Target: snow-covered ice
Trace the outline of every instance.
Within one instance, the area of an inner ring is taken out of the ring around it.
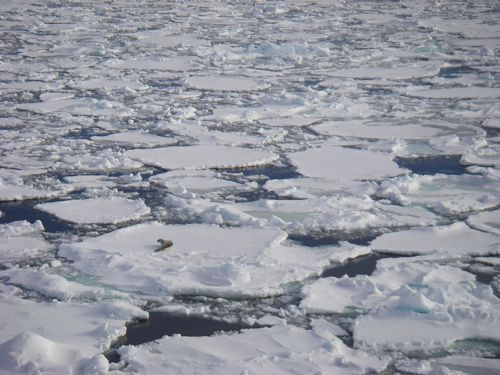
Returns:
[[[319,274],[335,257],[335,247],[316,249],[299,246],[287,246],[282,243],[287,237],[286,233],[278,229],[269,229],[254,227],[222,228],[215,225],[200,224],[180,225],[166,225],[156,222],[151,222],[128,227],[97,237],[74,243],[61,245],[58,255],[73,261],[73,266],[80,271],[97,276],[103,283],[114,286],[123,291],[147,293],[153,295],[167,295],[172,294],[226,296],[263,296],[283,292],[283,284]],[[167,239],[173,242],[172,248],[160,252],[157,239]]]
[[[125,153],[130,157],[139,160],[145,164],[155,166],[166,169],[196,169],[219,168],[229,168],[251,166],[256,166],[269,163],[277,159],[278,155],[268,151],[248,148],[211,145],[195,145],[193,146],[176,146],[163,148],[130,150]]]
[[[35,208],[54,215],[64,220],[79,224],[92,223],[117,223],[125,221],[134,220],[150,213],[150,208],[146,206],[142,200],[134,200],[117,197],[111,197],[107,198],[95,198],[79,200],[70,200],[44,203],[36,205]]]

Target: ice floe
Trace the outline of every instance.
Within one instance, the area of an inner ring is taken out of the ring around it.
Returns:
[[[493,178],[487,176],[467,175],[442,175],[438,174],[433,176],[428,175],[422,176],[405,176],[382,182],[379,190],[377,196],[389,199],[399,204],[406,205],[420,205],[439,213],[447,215],[451,215],[492,208],[496,207],[500,202],[500,197],[498,191],[498,182]]]
[[[268,88],[268,84],[251,79],[242,77],[216,76],[194,76],[186,79],[185,82],[187,86],[197,89],[204,90],[227,91],[251,91],[262,90]]]
[[[287,237],[286,233],[278,229],[272,229],[245,227],[235,228],[222,228],[212,225],[201,224],[181,225],[166,225],[153,222],[128,227],[94,238],[90,238],[80,242],[60,245],[59,255],[72,260],[73,266],[83,272],[98,276],[101,281],[124,291],[148,293],[153,295],[172,294],[203,294],[221,296],[259,296],[280,293],[285,283],[299,280],[318,273],[335,258],[335,247],[315,249],[298,246],[286,246],[282,243]],[[173,247],[164,251],[158,251],[157,239],[169,239],[174,243]]]
[[[332,333],[336,327],[323,320],[314,320],[312,330],[306,330],[297,327],[277,325],[269,328],[251,329],[237,333],[198,338],[188,337],[166,337],[153,344],[149,344],[138,347],[128,346],[119,350],[122,359],[129,363],[130,368],[141,372],[154,373],[158,372],[175,374],[182,372],[216,374],[229,374],[238,373],[257,374],[262,373],[285,374],[292,372],[310,373],[321,372],[333,372],[337,374],[367,373],[384,369],[388,360],[382,360],[348,347]]]
[[[104,302],[90,305],[86,304],[78,305],[62,302],[37,302],[20,298],[17,291],[3,287],[0,296],[0,306],[3,315],[0,334],[0,373],[64,373],[69,371],[80,373],[106,374],[109,369],[109,363],[101,353],[117,338],[125,332],[124,322],[134,318],[147,318],[148,314],[135,306],[122,301]]]
[[[369,151],[338,147],[326,144],[317,148],[313,148],[303,151],[289,154],[288,156],[293,164],[297,167],[298,172],[308,177],[313,177],[344,180],[359,180],[376,179],[403,174],[403,170],[399,168],[393,160],[391,155]],[[326,165],[322,162],[326,160],[330,161]]]
[[[412,96],[426,98],[458,99],[490,98],[500,97],[500,88],[480,87],[458,87],[456,88],[448,88],[426,89],[413,89],[406,91],[407,94]]]
[[[483,231],[492,233],[500,236],[500,210],[494,210],[492,211],[487,211],[479,213],[475,215],[470,216],[467,220],[467,224],[476,229]]]
[[[197,145],[193,146],[176,146],[164,148],[130,150],[125,153],[130,157],[139,160],[145,164],[155,166],[166,169],[191,169],[224,168],[254,166],[266,164],[278,159],[278,155],[264,150],[238,147],[233,147],[214,145]]]
[[[308,312],[341,313],[354,309],[359,309],[364,312],[355,319],[353,327],[354,347],[375,351],[386,349],[396,349],[408,352],[420,350],[424,352],[442,348],[449,348],[458,340],[472,338],[499,339],[494,327],[498,324],[500,317],[497,311],[500,301],[493,293],[491,288],[475,281],[473,275],[454,267],[438,265],[423,261],[410,261],[392,266],[388,265],[376,270],[372,276],[357,276],[353,278],[332,278],[320,279],[303,288],[304,298],[300,305]],[[403,332],[400,328],[402,323],[405,327]]]
[[[77,200],[71,200],[52,202],[39,204],[34,207],[37,209],[52,214],[64,220],[79,224],[96,223],[118,223],[138,219],[145,215],[149,214],[150,210],[141,199],[134,200],[118,197],[111,197],[107,198],[96,198]]]
[[[90,138],[96,142],[111,145],[116,144],[131,145],[129,146],[139,147],[143,146],[147,147],[171,145],[177,143],[177,140],[173,138],[164,137],[139,131],[132,132],[125,132],[112,134],[104,136],[94,136]]]
[[[384,234],[372,241],[371,246],[374,250],[386,252],[417,254],[437,252],[455,254],[473,254],[477,255],[492,254],[500,254],[500,241],[497,235],[495,235],[472,229],[462,222],[458,222],[451,225],[423,228],[415,228],[398,232]]]
[[[127,60],[125,61],[113,63],[111,66],[112,68],[128,70],[163,71],[178,71],[191,70],[196,66],[192,63],[193,58],[188,56],[179,56],[160,60],[146,59]]]
[[[51,245],[42,237],[44,229],[42,221],[35,221],[33,224],[26,221],[17,221],[6,224],[0,224],[0,263],[4,263],[23,261],[38,257],[45,254],[51,249]]]

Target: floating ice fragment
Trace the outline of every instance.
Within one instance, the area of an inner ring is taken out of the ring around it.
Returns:
[[[454,88],[446,88],[424,89],[411,88],[411,90],[407,90],[405,94],[412,96],[426,98],[458,99],[492,98],[500,97],[500,88],[480,87],[458,87]]]
[[[218,76],[194,76],[186,79],[185,82],[187,86],[197,89],[203,90],[226,91],[256,91],[265,89],[269,87],[268,84],[248,78],[240,77]]]
[[[174,374],[184,371],[191,373],[220,374],[246,373],[251,374],[267,373],[284,374],[295,372],[306,373],[333,373],[338,374],[367,373],[384,369],[387,364],[387,360],[381,360],[364,353],[348,347],[331,333],[339,331],[336,326],[329,327],[330,323],[324,322],[324,324],[316,324],[311,331],[291,326],[277,325],[267,328],[245,330],[241,333],[220,335],[209,337],[165,337],[152,344],[143,345],[138,347],[128,346],[119,349],[120,357],[129,364],[128,368],[144,372]]]
[[[326,144],[317,148],[311,148],[305,151],[288,154],[291,161],[298,169],[299,173],[309,177],[315,177],[331,179],[352,180],[378,179],[397,175],[405,173],[392,159],[392,155],[369,151],[338,147]],[[328,163],[324,162],[328,159]]]
[[[361,120],[351,120],[345,121],[326,122],[313,126],[314,130],[322,134],[349,137],[354,137],[378,139],[393,139],[397,138],[408,139],[427,139],[436,136],[446,130],[435,126],[418,125],[410,124],[402,124],[400,123],[387,125],[384,123],[375,123],[365,122]]]
[[[144,132],[140,131],[133,131],[129,132],[125,132],[112,134],[104,136],[95,136],[91,137],[92,140],[99,143],[108,144],[121,144],[139,147],[143,146],[148,147],[158,146],[163,145],[172,145],[177,143],[177,139],[173,138],[158,136]]]
[[[446,226],[422,228],[417,228],[391,233],[384,234],[378,237],[371,243],[371,247],[376,251],[400,253],[419,254],[438,252],[444,252],[452,254],[500,254],[500,241],[498,236],[472,229],[462,222],[458,222],[451,225]]]
[[[282,290],[281,284],[304,278],[312,274],[318,274],[336,256],[332,248],[313,249],[297,246],[286,246],[282,243],[286,238],[286,234],[280,230],[248,227],[234,228],[221,228],[211,225],[165,225],[153,222],[124,228],[98,237],[85,240],[81,242],[61,245],[59,255],[74,261],[74,267],[84,272],[97,276],[105,283],[115,286],[121,290],[136,291],[155,295],[174,294],[203,294],[221,296],[266,295],[278,293]],[[158,237],[171,240],[174,244],[173,250],[166,252],[155,252]]]
[[[429,64],[428,66],[390,67],[357,68],[351,69],[337,70],[332,72],[330,76],[348,78],[371,79],[379,79],[377,78],[400,80],[433,76],[439,73],[439,66],[434,66]]]
[[[71,200],[45,203],[36,205],[35,208],[54,215],[64,220],[79,224],[92,223],[117,223],[137,219],[150,213],[150,208],[146,206],[142,200],[134,200],[117,197],[111,197],[109,198],[98,198],[78,200]]]
[[[187,56],[179,56],[162,60],[142,59],[132,60],[128,60],[111,65],[112,68],[132,70],[147,70],[170,71],[178,71],[191,70],[197,67],[192,63],[193,57]]]
[[[492,233],[493,234],[500,235],[500,210],[494,210],[492,211],[487,211],[476,214],[469,217],[466,222],[472,227],[479,230]]]
[[[130,150],[125,153],[130,157],[139,160],[145,164],[167,169],[196,169],[219,168],[226,168],[252,166],[256,166],[269,163],[279,158],[276,154],[258,149],[212,145],[196,145],[194,146],[178,146],[163,148]]]
[[[68,280],[60,275],[47,273],[41,270],[12,268],[4,271],[0,271],[0,277],[6,278],[6,283],[22,287],[27,290],[38,292],[46,297],[53,298],[63,301],[80,300],[89,301],[98,301],[109,298],[125,298],[126,294],[104,289],[103,287],[91,286],[87,286]]]
[[[32,224],[26,221],[17,221],[6,224],[0,224],[0,262],[2,263],[22,261],[34,258],[44,254],[50,249],[50,245],[42,236],[44,229],[41,222],[37,221]]]

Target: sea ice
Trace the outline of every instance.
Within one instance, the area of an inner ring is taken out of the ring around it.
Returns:
[[[26,221],[17,221],[6,224],[0,224],[0,261],[2,264],[27,260],[46,254],[50,250],[51,246],[42,236],[44,229],[43,225],[40,221],[36,221],[32,224]]]
[[[330,179],[349,180],[356,180],[379,179],[386,177],[399,175],[404,173],[392,159],[391,155],[377,152],[338,147],[326,144],[316,148],[311,148],[304,151],[288,154],[293,165],[297,166],[298,172],[308,177],[314,177]],[[330,161],[325,165],[324,160]]]
[[[37,209],[52,214],[64,220],[79,224],[96,223],[118,223],[138,219],[150,213],[150,208],[146,206],[141,199],[134,200],[118,197],[111,197],[107,198],[96,198],[77,200],[71,200],[52,202],[39,204],[34,207]]]
[[[428,98],[457,99],[491,98],[500,97],[500,88],[480,87],[458,87],[454,88],[446,88],[426,89],[422,89],[412,88],[406,91],[406,94],[417,97]]]
[[[323,248],[317,249],[298,246],[286,246],[282,243],[287,237],[286,233],[278,229],[255,228],[250,227],[226,228],[203,224],[167,225],[153,222],[131,226],[94,238],[90,238],[81,242],[62,244],[59,250],[59,255],[72,260],[75,268],[98,277],[103,282],[124,291],[148,293],[154,295],[177,294],[201,294],[221,296],[260,296],[281,293],[283,284],[319,274],[335,257],[335,248]],[[164,251],[156,251],[159,247],[156,239],[168,239],[173,241],[173,247]]]
[[[94,136],[90,139],[99,143],[111,145],[116,144],[120,145],[121,144],[136,147],[149,147],[171,145],[177,143],[177,139],[173,138],[159,136],[145,132],[139,131],[133,131],[129,132],[125,132],[112,134],[104,136]]]
[[[425,125],[403,124],[399,123],[386,125],[385,123],[373,123],[357,120],[345,121],[327,122],[313,126],[314,130],[322,134],[346,137],[353,137],[377,139],[393,139],[397,138],[408,139],[427,139],[438,135],[445,130],[438,127]]]
[[[489,232],[493,234],[500,235],[500,210],[489,211],[481,212],[477,214],[469,216],[466,222],[471,227],[482,231]]]
[[[119,349],[120,357],[129,364],[129,369],[145,373],[169,373],[174,374],[185,373],[230,374],[238,373],[253,374],[271,373],[275,374],[304,373],[326,373],[345,374],[374,372],[382,370],[387,366],[387,360],[377,358],[348,347],[338,338],[331,333],[337,328],[324,320],[314,320],[312,331],[292,326],[277,325],[267,328],[249,329],[239,333],[225,334],[209,337],[165,337],[153,344],[146,344],[138,347],[128,346]]]
[[[178,71],[191,70],[195,68],[195,66],[192,62],[193,58],[189,56],[179,56],[158,60],[148,59],[144,59],[128,60],[120,62],[114,63],[111,66],[112,68],[128,70],[163,71]]]
[[[426,261],[411,261],[379,268],[370,276],[361,275],[353,278],[333,278],[319,279],[302,289],[304,297],[300,306],[308,312],[335,313],[349,312],[353,308],[365,312],[356,318],[353,327],[353,334],[355,347],[373,351],[389,348],[404,351],[420,350],[429,351],[441,347],[447,348],[457,340],[478,337],[498,339],[499,335],[494,328],[500,318],[498,311],[500,301],[493,293],[491,287],[477,282],[474,275],[453,267],[433,264]],[[405,330],[399,329],[403,323]]]
[[[420,254],[438,252],[454,254],[472,254],[477,255],[500,254],[500,241],[497,235],[495,235],[472,229],[462,222],[458,222],[450,225],[422,228],[414,228],[402,231],[384,234],[376,238],[371,244],[372,249],[376,251],[399,253]]]
[[[166,169],[194,169],[223,168],[256,166],[266,164],[278,159],[278,155],[264,150],[238,147],[234,147],[214,145],[197,145],[193,146],[176,146],[163,148],[130,150],[125,153],[130,157],[139,160],[145,164],[155,166]]]
[[[134,318],[147,318],[148,314],[140,309],[123,301],[104,302],[95,304],[74,304],[63,302],[37,302],[16,296],[21,292],[2,287],[0,294],[0,309],[2,313],[2,321],[0,325],[0,373],[10,374],[17,373],[48,373],[61,374],[69,372],[81,374],[104,374],[108,372],[109,362],[100,354],[117,338],[125,333],[125,322]]]
[[[201,90],[230,91],[254,91],[266,89],[270,85],[252,79],[241,77],[217,76],[194,76],[186,79],[185,82],[188,87],[190,87]]]
[[[427,208],[433,211],[446,215],[451,215],[493,208],[497,206],[500,202],[500,196],[498,192],[498,181],[487,176],[467,175],[438,175],[433,176],[427,175],[405,176],[390,180],[383,181],[376,195],[381,198],[386,198],[392,201],[405,206],[412,205],[419,205]]]
[[[412,67],[414,66],[402,67],[382,67],[362,68],[358,68],[339,70],[334,71],[328,74],[335,77],[366,79],[384,79],[403,80],[415,78],[435,76],[439,71],[439,66],[434,66],[429,64],[428,66],[420,66]]]

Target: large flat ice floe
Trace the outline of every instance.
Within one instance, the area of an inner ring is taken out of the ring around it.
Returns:
[[[223,228],[213,225],[200,224],[180,225],[167,225],[154,222],[127,227],[95,238],[90,238],[81,242],[60,245],[59,255],[73,261],[73,266],[83,272],[97,276],[103,282],[124,291],[139,292],[156,295],[179,294],[202,294],[216,296],[261,296],[281,293],[285,283],[296,281],[313,275],[317,275],[332,261],[345,256],[346,249],[336,247],[310,248],[299,246],[286,246],[283,242],[287,237],[286,233],[278,229],[270,229],[246,227],[234,228]],[[160,248],[157,239],[167,239],[173,241],[173,247],[162,251],[155,251]],[[348,252],[356,253],[355,247]]]
[[[149,344],[138,347],[128,346],[119,350],[122,359],[129,363],[129,369],[145,373],[156,373],[175,374],[184,373],[229,374],[242,373],[255,375],[265,373],[279,374],[300,373],[329,373],[342,374],[365,373],[380,371],[386,367],[388,360],[382,360],[348,347],[332,333],[336,330],[333,325],[323,320],[313,320],[313,330],[306,330],[298,327],[277,325],[269,328],[251,329],[239,333],[223,334],[211,337],[196,338],[192,337],[166,337],[153,344]],[[117,373],[126,374],[125,370]]]
[[[243,77],[217,76],[194,76],[186,79],[185,82],[187,86],[193,88],[201,90],[228,91],[256,91],[265,89],[270,86],[266,83]]]
[[[93,198],[89,199],[61,201],[38,204],[35,208],[54,215],[64,220],[79,224],[96,223],[117,223],[141,218],[141,217],[150,213],[150,210],[141,199],[134,200],[118,197],[111,197],[107,198]]]
[[[298,172],[308,177],[315,177],[331,179],[350,180],[359,180],[376,179],[403,174],[404,170],[400,169],[392,159],[390,154],[333,146],[326,144],[316,148],[311,148],[300,152],[292,153],[288,155],[293,165],[297,166]]]
[[[163,148],[130,150],[125,153],[130,157],[139,160],[145,164],[155,166],[166,169],[193,169],[224,168],[254,166],[266,164],[278,159],[278,155],[264,150],[238,147],[234,147],[214,145],[197,145],[193,146],[176,146]]]
[[[374,250],[386,252],[417,254],[430,253],[471,254],[479,255],[488,254],[500,255],[500,240],[498,236],[478,230],[472,229],[462,222],[458,222],[451,225],[422,228],[415,228],[398,232],[384,234],[372,241],[371,246]]]

